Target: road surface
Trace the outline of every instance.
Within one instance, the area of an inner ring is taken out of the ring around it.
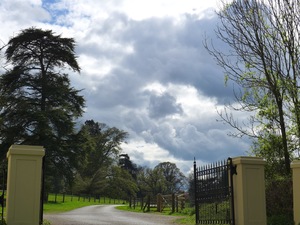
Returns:
[[[149,213],[137,213],[124,211],[115,209],[115,205],[94,205],[77,209],[69,212],[57,214],[47,214],[43,218],[51,222],[51,225],[172,225],[177,224],[173,221],[179,217],[165,216],[157,214]]]

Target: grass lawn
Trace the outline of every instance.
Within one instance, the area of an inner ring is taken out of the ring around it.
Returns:
[[[74,209],[79,208],[86,206],[98,204],[100,203],[88,202],[79,202],[75,201],[73,202],[56,202],[58,203],[53,202],[49,202],[44,204],[44,213],[59,213],[69,211]]]
[[[82,197],[66,195],[65,196],[61,195],[57,195],[51,194],[48,197],[48,202],[44,204],[44,213],[57,213],[69,211],[78,208],[91,205],[110,204],[122,204],[125,202],[122,200],[106,198],[103,197],[99,199]]]

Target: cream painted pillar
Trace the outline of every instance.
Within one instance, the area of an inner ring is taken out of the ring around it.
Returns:
[[[42,166],[42,159],[45,154],[43,147],[39,146],[19,145],[12,145],[7,153],[8,163],[7,193],[6,205],[7,207],[6,220],[8,225],[38,225],[39,223],[41,186]]]
[[[293,161],[291,165],[292,170],[293,186],[293,201],[294,217],[294,221],[296,225],[298,225],[300,222],[300,184],[300,160],[296,160],[298,161]]]
[[[265,162],[262,158],[252,157],[238,157],[232,159],[233,164],[237,166],[237,175],[233,176],[234,191],[235,223],[237,225],[267,225],[266,214],[265,186],[265,182],[264,169]]]

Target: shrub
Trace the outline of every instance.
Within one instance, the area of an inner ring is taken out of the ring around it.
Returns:
[[[293,216],[292,219],[290,215],[274,215],[269,217],[268,217],[267,221],[267,225],[294,225]]]
[[[267,181],[266,188],[266,204],[267,209],[268,225],[294,225],[293,218],[293,201],[292,178],[282,178],[274,180]]]

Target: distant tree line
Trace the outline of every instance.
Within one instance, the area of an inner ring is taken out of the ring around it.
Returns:
[[[106,124],[97,122],[91,119],[81,124],[77,122],[84,112],[85,100],[80,90],[76,90],[71,84],[69,77],[69,73],[79,73],[81,69],[77,62],[77,57],[75,53],[75,42],[73,38],[64,38],[60,35],[56,35],[50,30],[44,30],[32,27],[24,30],[10,40],[0,51],[4,51],[5,61],[4,73],[0,75],[0,158],[4,165],[7,151],[12,144],[39,145],[44,147],[46,154],[44,160],[45,192],[83,194],[125,198],[132,196],[180,191],[183,187],[186,178],[173,163],[165,162],[152,169],[139,167],[132,162],[128,155],[124,158],[120,145],[128,138],[128,133],[115,127],[110,127]]]

